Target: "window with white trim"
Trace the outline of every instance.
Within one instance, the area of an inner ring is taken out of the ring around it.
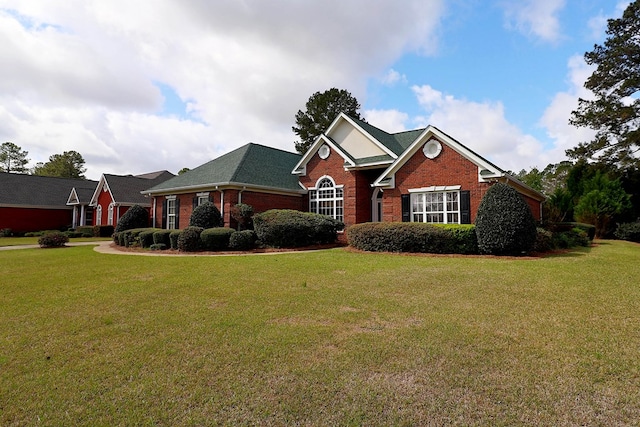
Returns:
[[[167,211],[166,215],[167,223],[167,229],[176,229],[176,201],[175,197],[171,198],[167,197],[166,204]]]
[[[326,215],[331,217],[340,221],[344,221],[343,186],[337,186],[331,177],[326,176],[319,179],[315,188],[309,188],[309,194],[310,212]]]
[[[96,211],[96,225],[102,225],[102,207],[101,205],[97,205]]]
[[[209,192],[205,192],[207,193],[197,193],[197,206],[203,205],[204,204],[210,201],[209,198]]]
[[[114,205],[112,204],[111,203],[108,207],[108,211],[107,224],[110,225],[114,225]]]
[[[431,192],[411,193],[411,222],[439,223],[451,223],[456,224],[460,223],[460,191],[444,191],[438,192],[435,191]]]

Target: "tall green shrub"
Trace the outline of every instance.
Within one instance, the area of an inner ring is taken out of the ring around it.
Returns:
[[[536,223],[528,205],[515,189],[503,183],[497,183],[490,187],[481,201],[478,211],[475,224],[479,250],[481,254],[504,255],[523,255],[532,250],[536,240]]]
[[[114,231],[119,232],[132,229],[140,228],[144,228],[148,227],[149,223],[149,215],[146,209],[138,205],[134,205],[126,211],[120,219]]]
[[[222,220],[221,214],[217,207],[211,202],[207,202],[196,207],[193,211],[190,217],[189,226],[200,227],[206,229],[221,226]]]
[[[216,251],[228,249],[230,237],[236,231],[232,229],[224,227],[213,228],[205,229],[201,232],[200,237],[201,249],[208,251]]]
[[[200,235],[204,228],[193,226],[189,226],[182,230],[179,235],[177,241],[177,250],[185,252],[195,252],[201,249]]]

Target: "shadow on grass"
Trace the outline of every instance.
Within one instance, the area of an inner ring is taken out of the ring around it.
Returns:
[[[559,258],[557,257],[566,258],[573,258],[582,257],[588,255],[593,247],[597,245],[592,244],[588,247],[576,247],[562,250],[553,252],[546,255],[545,258]]]

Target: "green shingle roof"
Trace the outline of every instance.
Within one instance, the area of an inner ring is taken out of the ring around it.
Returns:
[[[218,185],[242,185],[273,188],[289,191],[299,191],[298,177],[292,174],[291,172],[300,159],[301,155],[253,143],[250,143],[164,182],[144,191],[151,193],[166,193],[176,190],[192,189]]]

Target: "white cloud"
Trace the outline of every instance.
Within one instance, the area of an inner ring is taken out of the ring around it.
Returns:
[[[399,83],[407,84],[407,78],[405,74],[402,74],[397,71],[391,68],[383,77],[381,80],[382,84],[386,86],[394,86]]]
[[[553,142],[553,147],[549,150],[549,154],[556,158],[564,158],[564,151],[575,146],[580,142],[592,140],[595,135],[594,131],[588,128],[578,128],[569,124],[571,114],[578,106],[578,98],[592,99],[593,94],[584,87],[584,83],[593,72],[594,68],[586,64],[581,55],[574,55],[568,61],[568,75],[567,79],[568,87],[567,91],[557,93],[543,114],[539,122],[546,130],[547,134]]]
[[[401,132],[407,129],[406,124],[409,119],[409,114],[396,110],[366,110],[363,115],[367,122],[376,127],[390,133]]]
[[[543,144],[532,136],[524,133],[505,118],[503,105],[499,102],[486,102],[480,103],[456,98],[445,94],[427,85],[411,87],[426,115],[421,119],[423,127],[430,124],[442,130],[472,150],[506,170],[518,171],[522,169],[528,169],[534,166],[544,167],[549,163],[549,159],[543,154]]]
[[[347,89],[364,103],[367,79],[379,75],[406,52],[432,53],[438,49],[435,35],[444,9],[444,0],[431,1],[428,8],[419,0],[406,2],[399,8],[396,1],[300,2],[296,0],[223,2],[152,0],[129,1],[71,0],[57,4],[44,0],[21,2],[0,0],[0,56],[9,66],[0,67],[0,115],[5,121],[0,126],[0,140],[12,141],[33,154],[42,152],[42,159],[71,148],[84,155],[91,178],[105,171],[116,173],[141,173],[156,169],[190,167],[251,141],[292,150],[295,136],[291,130],[295,113],[313,92],[334,87]],[[170,86],[189,107],[190,116],[199,121],[156,116],[162,109],[163,96],[154,81]]]
[[[599,41],[605,38],[608,20],[613,18],[617,18],[621,17],[624,11],[628,6],[630,2],[626,0],[618,2],[614,11],[611,15],[605,15],[602,13],[590,19],[587,24],[591,31],[593,39]]]
[[[503,3],[507,28],[512,28],[528,36],[534,36],[546,42],[557,42],[562,36],[560,23],[557,15],[565,6],[566,0],[518,0],[520,1],[507,2]]]

